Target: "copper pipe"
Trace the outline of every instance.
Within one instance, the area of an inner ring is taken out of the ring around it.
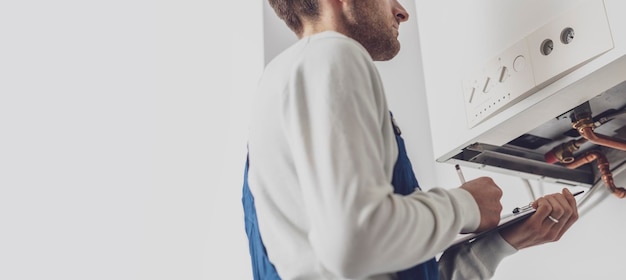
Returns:
[[[585,164],[593,162],[596,159],[598,163],[598,168],[602,175],[602,179],[605,183],[611,192],[616,196],[623,199],[626,195],[626,189],[620,187],[616,187],[610,170],[609,163],[605,155],[598,151],[590,151],[581,156],[571,163],[566,165],[567,168],[574,169],[579,167]]]
[[[581,119],[572,124],[573,128],[577,129],[581,136],[593,143],[598,145],[616,149],[626,151],[626,142],[616,138],[599,134],[596,134],[593,130],[594,126],[593,121],[590,117]]]
[[[579,133],[586,139],[595,144],[616,149],[626,151],[626,142],[620,140],[615,138],[599,134],[594,133],[593,128],[589,127],[578,128]]]

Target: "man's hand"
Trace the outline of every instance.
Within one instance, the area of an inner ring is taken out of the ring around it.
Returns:
[[[502,195],[502,191],[490,177],[480,177],[479,178],[469,181],[462,185],[461,188],[469,192],[474,198],[479,207],[480,215],[480,222],[479,226],[474,232],[479,232],[493,228],[497,226],[500,220],[500,216],[502,209],[502,205],[500,201]]]
[[[510,244],[517,249],[525,248],[549,242],[558,241],[562,236],[572,225],[578,218],[578,211],[575,198],[569,190],[564,188],[561,194],[557,193],[545,196],[536,200],[532,205],[537,210],[531,217],[520,223],[500,230],[501,236]]]

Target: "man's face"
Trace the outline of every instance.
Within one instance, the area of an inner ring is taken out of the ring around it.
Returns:
[[[408,14],[400,4],[395,0],[353,0],[350,8],[346,13],[345,20],[345,24],[348,35],[362,44],[370,54],[374,60],[381,61],[391,60],[400,51],[400,42],[397,40],[399,23],[408,20]]]

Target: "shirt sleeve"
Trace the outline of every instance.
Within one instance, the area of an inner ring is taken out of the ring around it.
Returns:
[[[296,62],[282,100],[281,109],[284,131],[293,159],[300,189],[304,197],[303,208],[309,219],[307,234],[313,250],[327,269],[346,278],[359,278],[369,275],[393,272],[408,268],[431,258],[446,248],[463,228],[475,229],[478,224],[478,207],[469,193],[461,189],[433,189],[427,192],[416,192],[408,196],[394,195],[391,180],[385,172],[384,159],[388,144],[382,139],[392,131],[381,129],[388,113],[378,74],[368,54],[357,45],[342,38],[332,43],[310,43],[300,61]]]
[[[444,252],[439,261],[440,280],[446,280],[492,279],[498,265],[504,258],[518,251],[502,238],[500,234],[496,231],[474,242],[459,246],[454,247]]]

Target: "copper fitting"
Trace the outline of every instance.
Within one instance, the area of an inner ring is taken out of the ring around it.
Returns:
[[[578,138],[580,139],[572,140],[557,146],[547,153],[544,156],[546,162],[551,163],[559,162],[564,163],[572,163],[575,159],[573,152],[577,151],[582,145],[588,141],[587,139],[583,138]]]
[[[597,134],[593,131],[594,127],[593,120],[589,117],[579,120],[572,125],[574,129],[575,129],[579,132],[581,136],[593,143],[598,145],[616,149],[626,151],[626,142],[616,138],[599,134]]]
[[[623,199],[626,195],[626,189],[620,187],[616,187],[610,170],[609,163],[605,155],[598,151],[591,151],[586,153],[571,163],[566,165],[567,168],[574,169],[579,167],[585,164],[593,162],[595,160],[597,160],[599,170],[602,175],[602,179],[605,183],[611,192],[616,196]]]

